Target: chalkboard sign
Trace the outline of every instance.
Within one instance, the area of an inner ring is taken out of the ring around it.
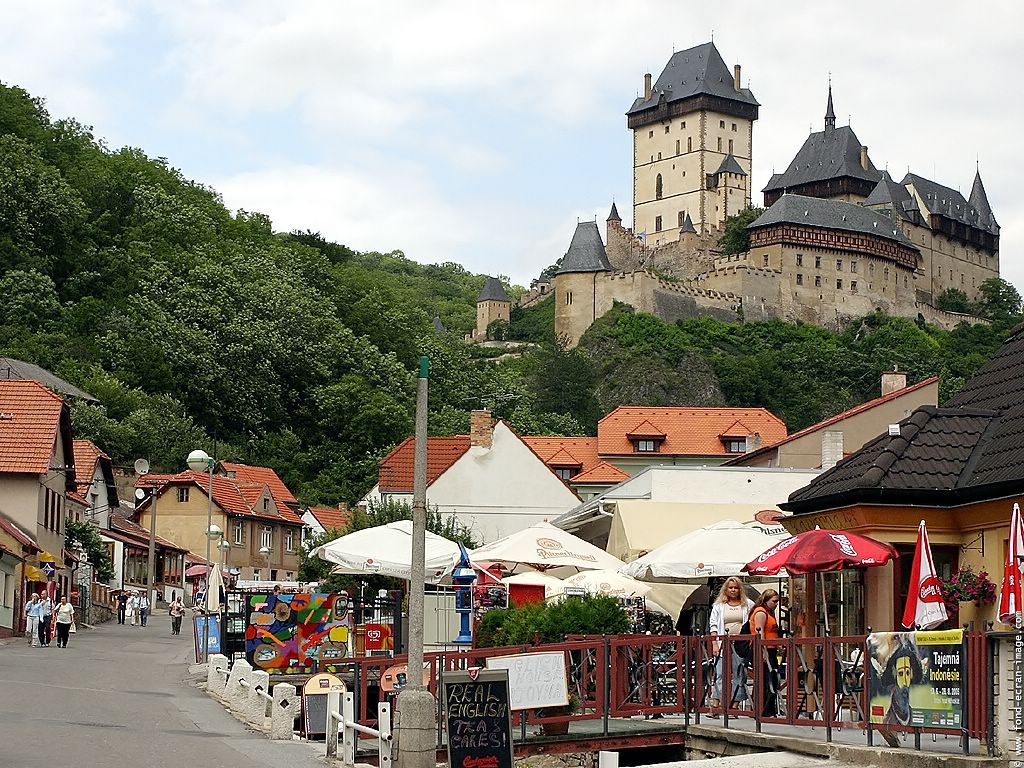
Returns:
[[[328,695],[332,691],[345,692],[345,687],[343,681],[334,675],[326,674],[318,674],[311,677],[304,685],[302,689],[302,731],[307,736],[325,736]]]
[[[444,680],[444,701],[449,763],[450,768],[513,768],[513,750],[508,675],[507,670],[472,670],[465,672],[446,673]]]
[[[512,710],[518,710],[568,705],[568,686],[564,651],[532,653],[487,658],[487,669],[504,669],[508,671],[510,692],[510,703]]]

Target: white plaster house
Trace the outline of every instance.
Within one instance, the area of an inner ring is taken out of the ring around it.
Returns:
[[[544,520],[551,521],[579,504],[581,498],[503,421],[494,421],[488,411],[473,411],[471,419],[471,434],[453,437],[428,438],[427,506],[446,517],[452,514],[468,527],[479,544],[488,543]],[[379,481],[360,503],[365,504],[372,500],[392,499],[412,503],[414,439],[408,438],[381,461]]]

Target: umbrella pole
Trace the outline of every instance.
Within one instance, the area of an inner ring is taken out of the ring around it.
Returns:
[[[819,571],[821,599],[825,630],[825,635],[829,636],[830,632],[827,601],[826,599],[825,590],[824,573]]]

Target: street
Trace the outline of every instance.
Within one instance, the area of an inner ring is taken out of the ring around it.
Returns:
[[[20,640],[0,645],[0,765],[22,768],[64,765],[112,768],[140,765],[172,768],[258,768],[287,765],[302,768],[324,766],[322,743],[272,742],[262,735],[251,732],[194,684],[201,677],[188,671],[194,660],[193,642],[187,621],[180,636],[171,636],[169,617],[156,614],[145,628],[110,623],[72,635],[68,647],[32,648]]]

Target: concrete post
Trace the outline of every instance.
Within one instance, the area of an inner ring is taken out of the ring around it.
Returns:
[[[268,672],[261,670],[253,670],[250,677],[250,683],[249,694],[245,701],[245,709],[244,716],[262,731],[265,727],[266,713],[268,702],[261,694],[268,694],[270,686],[270,676]]]
[[[340,758],[343,764],[349,766],[355,766],[358,738],[356,731],[346,726],[340,734],[341,739]],[[348,724],[354,723],[356,719],[353,692],[349,691],[342,694],[341,710],[344,722]]]
[[[1009,632],[997,634],[997,654],[995,665],[997,689],[995,693],[995,744],[996,756],[1006,759],[1009,768],[1024,768],[1024,672],[1024,628],[1018,620],[1017,627]]]
[[[230,665],[229,659],[225,656],[221,654],[215,654],[210,656],[208,663],[207,674],[207,682],[206,689],[208,693],[213,693],[219,696],[223,695]]]
[[[294,721],[299,712],[300,699],[297,694],[295,686],[287,683],[279,683],[273,686],[272,694],[274,700],[271,706],[271,716],[270,739],[275,740],[291,740],[294,730]]]
[[[336,757],[338,750],[338,721],[332,716],[332,712],[341,711],[341,693],[338,691],[329,691],[327,701],[325,731],[326,751],[327,757]]]
[[[233,664],[225,687],[224,696],[227,702],[233,709],[240,710],[244,709],[244,703],[249,694],[248,688],[239,682],[244,679],[249,684],[252,671],[252,666],[244,659],[238,659]]]

